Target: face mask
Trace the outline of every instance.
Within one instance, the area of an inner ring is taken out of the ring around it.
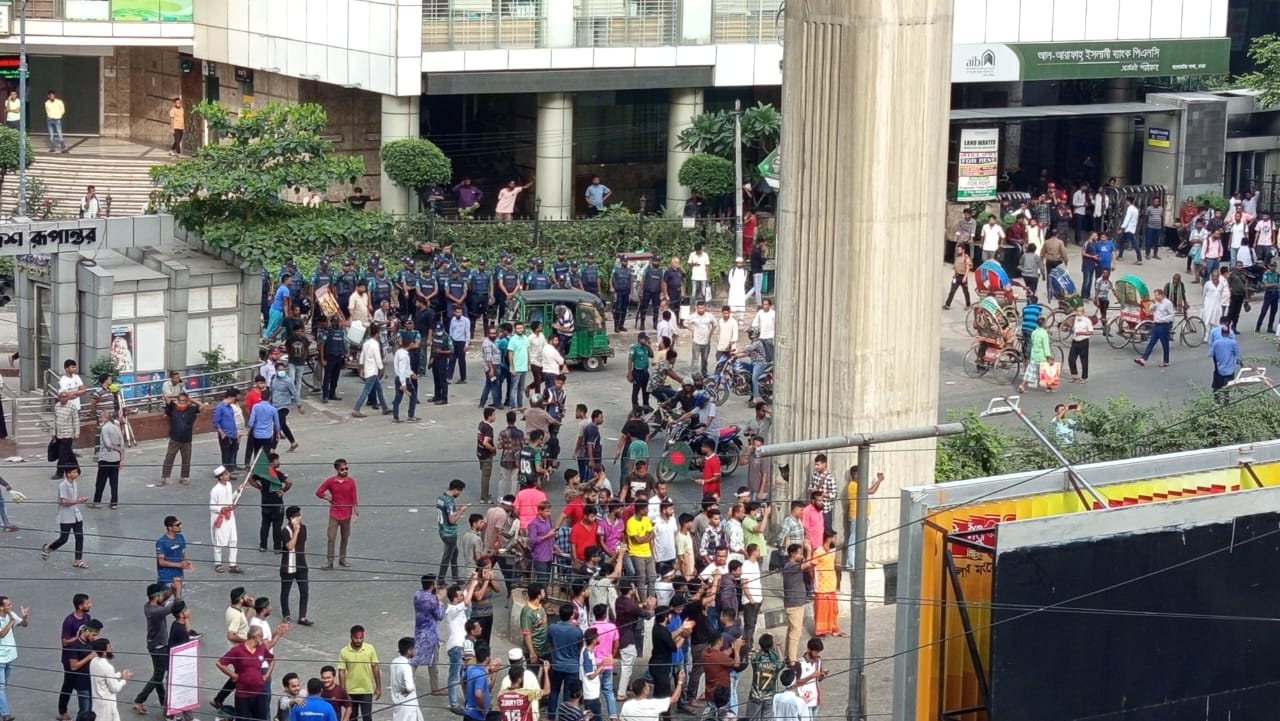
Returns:
[[[277,371],[277,375],[282,378],[287,376],[287,371],[281,370],[282,371]]]

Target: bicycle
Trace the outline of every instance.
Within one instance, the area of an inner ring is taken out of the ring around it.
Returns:
[[[1181,313],[1182,318],[1173,325],[1172,332],[1182,344],[1190,348],[1200,347],[1205,341],[1205,326],[1203,321],[1200,317],[1190,314],[1184,309]]]

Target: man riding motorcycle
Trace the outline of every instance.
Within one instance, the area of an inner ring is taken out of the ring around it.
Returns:
[[[690,425],[690,430],[702,432],[700,436],[694,437],[690,445],[696,449],[705,440],[711,441],[714,448],[718,448],[719,440],[719,425],[717,415],[717,408],[708,391],[696,391],[693,395],[693,402],[694,408],[678,418],[677,423],[696,418]]]

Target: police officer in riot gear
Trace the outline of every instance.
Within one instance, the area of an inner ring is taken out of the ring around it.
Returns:
[[[424,299],[428,308],[434,308],[436,299],[438,292],[432,268],[424,264],[424,267],[420,270],[416,284],[417,289],[415,295],[416,299]],[[428,329],[432,326],[424,326]]]
[[[600,297],[600,267],[595,261],[595,256],[594,252],[588,252],[586,256],[586,261],[581,268],[580,281],[582,290]]]
[[[663,275],[663,270],[659,264],[659,258],[657,254],[653,254],[643,274],[642,281],[642,295],[638,308],[637,317],[638,329],[645,330],[645,316],[651,307],[654,327],[656,328],[658,321]]]
[[[629,308],[632,278],[627,259],[622,257],[612,271],[610,278],[610,285],[614,298],[613,316],[615,332],[626,332],[625,323],[626,315]]]
[[[406,256],[403,260],[403,267],[399,272],[396,282],[398,293],[398,306],[401,317],[406,317],[413,311],[413,300],[416,294],[418,277],[414,259]]]
[[[343,399],[335,394],[339,376],[346,366],[346,340],[345,333],[337,317],[331,317],[328,326],[320,333],[321,353],[321,363],[323,367],[322,392],[322,402],[327,404],[330,400],[339,401]]]
[[[454,309],[461,306],[464,310],[468,307],[466,302],[468,291],[467,279],[463,277],[462,268],[454,267],[449,270],[449,276],[445,287],[446,309],[446,318],[452,318],[454,314]]]
[[[468,314],[472,320],[473,336],[477,319],[482,318],[484,331],[486,335],[490,326],[490,319],[488,313],[489,306],[492,302],[492,279],[486,267],[486,261],[482,258],[477,261],[478,267],[470,271],[467,277],[468,287]]]
[[[495,300],[497,307],[499,323],[503,322],[506,317],[507,302],[522,288],[520,272],[515,268],[511,256],[504,254],[501,260],[501,264],[495,273]]]
[[[334,274],[330,267],[330,260],[327,255],[320,257],[318,266],[312,276],[311,283],[312,287],[317,291],[325,286],[330,285],[334,280]]]
[[[448,403],[448,370],[450,358],[454,356],[453,343],[444,325],[438,321],[431,334],[430,349],[430,364],[432,372],[434,390],[431,402],[437,405],[443,405]]]
[[[446,293],[450,276],[450,264],[448,259],[444,255],[439,255],[436,261],[436,268],[433,274],[433,279],[437,291],[433,303],[433,309],[439,314],[444,314],[446,309],[447,302]]]
[[[544,263],[542,259],[538,258],[533,261],[534,268],[529,277],[528,287],[532,290],[546,290],[551,288],[552,284],[551,278],[547,275],[544,269]]]
[[[372,300],[372,306],[374,309],[379,308],[384,300],[390,303],[393,296],[394,285],[392,279],[388,277],[384,266],[377,265],[374,276],[368,283]]]
[[[343,262],[342,272],[337,277],[336,282],[339,307],[344,316],[348,316],[348,302],[360,279],[355,267],[355,258],[349,255]]]
[[[557,251],[557,259],[552,265],[552,275],[556,288],[566,289],[571,287],[569,280],[570,268],[570,264],[566,259],[566,251],[562,248]]]
[[[422,371],[421,355],[420,351],[421,345],[421,333],[417,330],[414,315],[410,314],[406,316],[399,334],[399,340],[409,342],[408,350],[410,355],[411,372],[420,375]]]

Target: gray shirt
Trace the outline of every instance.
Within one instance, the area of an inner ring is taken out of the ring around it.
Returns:
[[[300,393],[291,378],[276,376],[271,379],[270,385],[271,397],[270,401],[272,406],[278,409],[287,408],[301,403]]]
[[[473,530],[469,530],[459,538],[458,545],[458,560],[459,566],[468,571],[473,570],[476,566],[476,556],[477,552],[481,551],[483,546],[481,537],[479,533]]]
[[[60,524],[71,524],[83,521],[79,505],[63,505],[59,503],[55,521]],[[64,479],[58,486],[59,500],[74,500],[80,497],[77,482]]]
[[[101,427],[101,444],[97,459],[101,462],[110,462],[115,463],[121,461],[124,444],[123,435],[119,426],[113,422],[108,422]]]
[[[1175,310],[1172,302],[1166,296],[1153,304],[1153,321],[1157,324],[1162,324],[1173,323],[1175,316]]]
[[[801,565],[789,560],[783,567],[782,572],[784,607],[788,608],[805,607],[808,603],[808,596],[804,583]]]

